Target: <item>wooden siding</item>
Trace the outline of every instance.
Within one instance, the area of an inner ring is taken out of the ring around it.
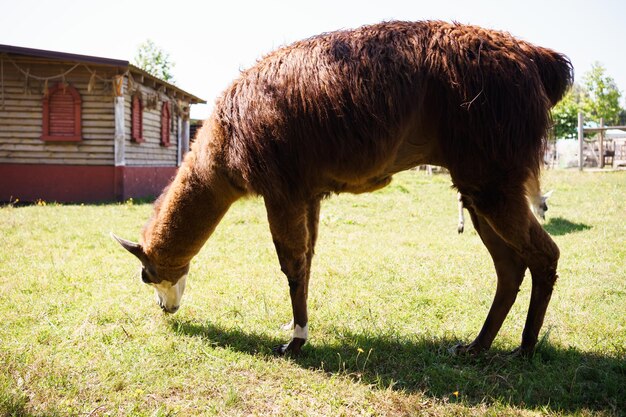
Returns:
[[[177,163],[178,126],[176,113],[172,111],[172,119],[169,127],[170,131],[170,147],[161,147],[161,110],[164,101],[172,99],[148,86],[140,84],[135,80],[130,89],[127,79],[124,90],[125,104],[125,127],[126,131],[125,158],[127,166],[154,166],[175,167]],[[143,142],[137,143],[131,140],[132,97],[136,89],[139,89],[142,96],[143,108]],[[156,107],[150,107],[148,97],[158,95]],[[176,104],[171,100],[170,111]]]
[[[82,141],[65,143],[61,142],[54,143],[42,141],[43,92],[45,87],[45,82],[30,78],[26,84],[25,77],[5,58],[3,64],[0,97],[0,163],[55,164],[90,165],[113,165],[114,110],[111,86],[99,80],[94,83],[92,91],[88,92],[91,73],[82,65],[76,68],[65,77],[65,81],[77,89],[81,96],[82,122]],[[46,77],[60,74],[71,68],[75,64],[10,56],[22,69],[29,70],[32,75]],[[115,73],[113,68],[88,65],[92,70],[96,70],[98,76],[109,80]],[[48,87],[50,89],[61,79],[49,80]]]
[[[65,76],[65,81],[78,90],[81,98],[81,115],[82,140],[77,142],[48,142],[42,140],[44,82],[30,77],[26,83],[26,77],[16,69],[9,59],[34,76],[43,77],[55,76],[65,72],[77,64],[70,62],[62,62],[53,60],[10,55],[3,57],[3,70],[0,82],[0,163],[37,164],[106,165],[114,165],[115,110],[112,84],[98,79],[92,85],[92,92],[88,91],[92,75],[82,63]],[[136,78],[131,84],[126,77],[124,83],[125,164],[129,166],[144,167],[175,167],[177,163],[179,128],[176,101],[158,89],[158,84],[148,79],[145,86]],[[136,143],[131,140],[132,95],[138,89],[143,97],[143,143]],[[170,126],[170,147],[161,146],[161,111],[164,100],[170,102],[171,121]],[[98,77],[109,80],[124,69],[88,64],[89,69],[95,70]],[[55,79],[48,82],[49,91],[62,79]],[[156,106],[149,106],[148,97],[157,97]]]

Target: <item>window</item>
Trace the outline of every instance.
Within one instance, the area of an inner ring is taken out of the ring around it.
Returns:
[[[170,146],[170,119],[171,121],[170,113],[170,109],[169,102],[163,102],[162,106],[161,115],[161,146],[167,147]]]
[[[45,141],[79,141],[82,139],[81,134],[81,100],[80,95],[74,87],[63,83],[59,83],[50,89],[43,99],[43,126],[41,139]]]
[[[140,94],[135,94],[132,99],[131,114],[131,141],[136,143],[140,143],[144,142],[143,133],[143,105],[142,100]]]

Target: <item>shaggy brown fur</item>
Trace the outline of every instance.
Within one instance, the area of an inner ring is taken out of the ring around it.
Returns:
[[[458,352],[477,352],[490,346],[513,302],[527,266],[534,277],[531,303],[520,349],[526,354],[533,351],[556,277],[558,249],[531,214],[526,201],[524,185],[528,178],[538,176],[551,107],[561,98],[572,82],[572,67],[566,56],[519,40],[508,34],[460,24],[432,21],[428,22],[390,22],[315,36],[275,51],[241,74],[216,102],[215,111],[201,131],[176,178],[156,204],[154,216],[144,230],[139,255],[151,283],[165,280],[176,282],[233,201],[246,194],[257,194],[265,198],[271,230],[281,266],[289,281],[295,325],[305,329],[308,321],[306,303],[310,267],[317,231],[320,198],[334,192],[366,192],[388,185],[393,174],[420,164],[433,164],[447,167],[494,262],[498,276],[498,286],[493,305],[481,332],[472,345],[456,347]],[[277,349],[297,353],[305,339],[295,336],[290,343]]]

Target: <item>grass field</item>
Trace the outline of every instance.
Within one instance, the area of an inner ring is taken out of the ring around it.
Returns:
[[[155,304],[153,293],[138,277],[138,264],[109,237],[110,230],[134,241],[151,212],[150,204],[72,205],[53,204],[0,208],[0,416],[78,416],[303,415],[307,416],[368,415],[579,415],[626,416],[626,173],[587,173],[552,171],[545,174],[544,189],[555,189],[545,225],[561,249],[560,276],[547,314],[536,356],[529,360],[506,356],[519,342],[529,299],[530,277],[526,278],[519,296],[491,351],[476,358],[450,356],[448,348],[460,341],[471,342],[485,319],[495,288],[495,273],[489,257],[470,224],[462,236],[456,233],[456,199],[447,176],[408,172],[398,175],[390,187],[370,195],[339,195],[323,202],[319,237],[310,290],[310,340],[299,359],[273,358],[270,347],[291,337],[279,326],[291,319],[288,291],[273,248],[262,201],[254,198],[236,203],[193,263],[181,309],[176,315],[164,315]]]

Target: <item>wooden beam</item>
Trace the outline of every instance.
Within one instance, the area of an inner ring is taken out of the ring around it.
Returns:
[[[578,130],[579,152],[579,171],[583,171],[583,153],[584,133],[584,126],[583,128],[584,121],[584,117],[582,112],[578,112]]]
[[[600,168],[604,168],[604,137],[605,133],[604,126],[604,120],[602,117],[600,120],[600,127],[602,130],[598,133],[600,133],[599,144],[599,159],[600,157],[599,166]]]
[[[602,127],[597,127],[593,128],[589,127],[583,129],[585,133],[595,133],[608,130],[610,129],[621,130],[626,131],[626,126],[600,126]]]
[[[124,96],[119,97],[115,97],[115,124],[114,147],[114,160],[115,166],[125,166],[125,107]]]

